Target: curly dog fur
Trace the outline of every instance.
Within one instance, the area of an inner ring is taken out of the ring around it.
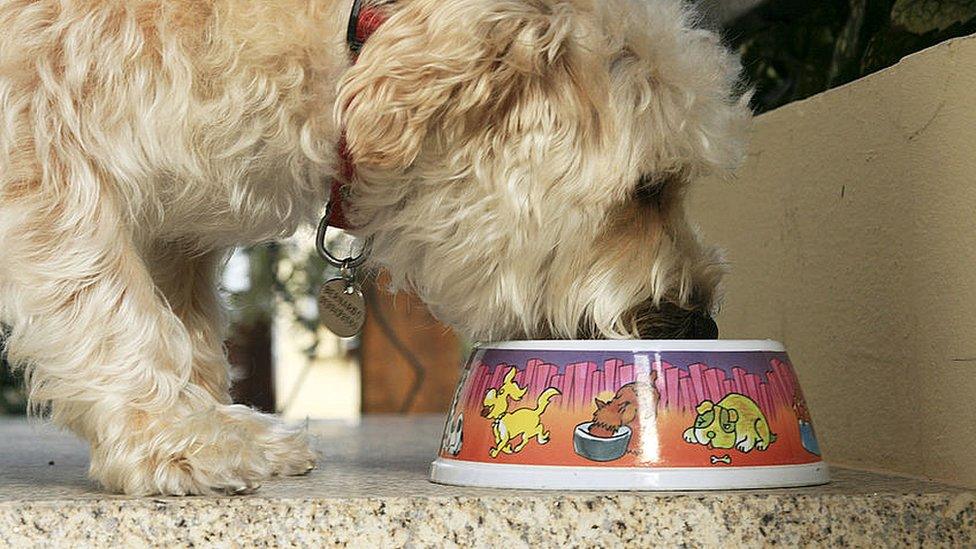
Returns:
[[[8,327],[7,358],[26,372],[32,404],[91,443],[91,476],[108,489],[133,494],[179,494],[250,491],[271,475],[305,473],[316,459],[302,433],[230,401],[222,312],[215,278],[230,248],[289,235],[320,212],[336,165],[335,146],[344,127],[357,176],[350,182],[349,215],[360,236],[374,238],[373,265],[389,269],[395,286],[414,290],[440,318],[473,338],[682,336],[683,316],[714,308],[722,266],[717,252],[702,245],[681,212],[686,184],[705,174],[727,170],[737,162],[749,112],[737,89],[738,66],[712,33],[694,28],[691,14],[676,0],[398,0],[353,67],[343,40],[351,0],[5,0],[0,3],[0,322]]]

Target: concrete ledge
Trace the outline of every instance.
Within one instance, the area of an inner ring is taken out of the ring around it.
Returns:
[[[757,118],[749,157],[734,181],[707,181],[693,187],[689,213],[702,228],[706,239],[726,249],[730,267],[723,307],[717,318],[723,338],[770,338],[784,341],[803,386],[825,455],[832,463],[932,477],[948,483],[976,487],[976,423],[972,404],[976,398],[976,275],[976,43],[976,35],[949,41],[907,57],[897,65],[844,86],[776,110]]]
[[[357,427],[328,423],[311,426],[328,461],[307,478],[274,480],[253,496],[217,498],[130,498],[101,494],[85,478],[87,453],[81,442],[43,426],[34,428],[17,419],[0,421],[0,546],[53,545],[172,545],[177,544],[276,545],[345,544],[356,546],[450,545],[519,547],[576,544],[604,546],[668,544],[750,546],[774,544],[859,545],[976,545],[976,492],[915,480],[840,469],[833,471],[835,482],[827,486],[805,489],[679,494],[641,493],[545,493],[442,487],[426,482],[427,467],[435,452],[442,426],[439,418],[372,418]]]

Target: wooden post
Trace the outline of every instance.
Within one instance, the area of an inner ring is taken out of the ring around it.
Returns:
[[[422,303],[415,296],[403,293],[392,295],[384,290],[389,280],[384,273],[364,288],[369,308],[362,336],[361,362],[362,380],[362,413],[444,413],[450,406],[459,376],[462,357],[462,344],[451,329],[437,322]]]

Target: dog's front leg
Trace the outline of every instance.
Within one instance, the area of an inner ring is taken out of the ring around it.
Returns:
[[[167,244],[159,243],[151,246],[146,256],[146,262],[154,281],[165,297],[172,311],[179,317],[189,336],[192,353],[190,378],[193,383],[205,389],[221,404],[230,404],[230,369],[223,346],[227,325],[221,300],[217,292],[218,276],[224,255],[223,251],[195,252],[179,244]]]
[[[159,244],[152,246],[147,261],[154,280],[165,296],[172,310],[181,320],[189,335],[192,351],[191,382],[207,390],[214,399],[224,405],[231,402],[230,389],[231,383],[230,368],[223,343],[226,338],[227,324],[223,303],[218,292],[218,280],[226,253],[220,250],[202,253],[179,244]],[[254,442],[270,465],[273,474],[298,475],[306,473],[314,466],[315,457],[305,437],[283,426],[279,419],[238,407],[240,421],[250,422],[249,429],[254,435]]]
[[[11,363],[26,370],[31,402],[42,410],[48,408],[53,421],[78,433],[91,444],[91,476],[109,489],[132,494],[180,494],[248,491],[277,470],[268,448],[304,448],[301,434],[282,429],[280,424],[245,407],[226,405],[219,377],[210,376],[210,388],[194,382],[195,359],[214,352],[195,353],[195,335],[186,326],[163,299],[129,230],[131,224],[105,187],[82,177],[68,185],[54,182],[23,186],[0,196],[0,315],[10,329],[7,350]]]

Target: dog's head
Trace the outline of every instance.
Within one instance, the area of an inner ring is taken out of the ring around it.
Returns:
[[[594,399],[596,409],[593,416],[593,420],[605,425],[616,426],[627,425],[633,422],[640,415],[642,425],[656,414],[655,408],[660,398],[656,387],[657,371],[651,370],[649,382],[632,382],[622,386],[610,401],[602,401],[598,398]]]
[[[493,419],[505,414],[509,405],[509,399],[516,401],[521,400],[525,395],[528,389],[519,386],[515,379],[517,372],[516,367],[511,367],[504,377],[501,385],[497,390],[493,388],[487,391],[483,401],[482,417]]]
[[[631,423],[637,417],[637,402],[636,393],[631,386],[626,389],[621,389],[612,400],[602,402],[599,398],[593,400],[596,407],[593,417],[593,420],[602,424],[617,427]]]
[[[732,448],[736,440],[736,423],[738,419],[738,412],[734,409],[719,406],[706,399],[696,407],[697,414],[693,430],[695,438],[699,444],[707,445],[716,448]]]
[[[685,313],[710,310],[722,269],[714,252],[701,246],[682,214],[682,199],[687,183],[703,175],[730,169],[739,159],[743,131],[749,116],[746,100],[736,94],[738,63],[709,31],[694,29],[681,1],[671,0],[397,0],[386,23],[367,42],[358,61],[341,80],[337,115],[347,131],[347,143],[356,171],[349,199],[349,218],[363,236],[373,237],[373,261],[389,270],[396,286],[413,289],[437,316],[474,338],[667,336],[687,326]]]

